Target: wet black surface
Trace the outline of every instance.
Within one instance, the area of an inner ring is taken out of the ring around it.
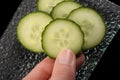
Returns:
[[[108,48],[99,62],[95,69],[92,73],[90,78],[88,79],[91,80],[103,80],[107,79],[112,80],[119,80],[120,78],[118,72],[119,74],[120,68],[119,69],[120,65],[119,67],[120,63],[119,61],[120,61],[119,55],[120,53],[120,29],[112,41]],[[112,2],[120,6],[120,0],[109,0]]]
[[[120,53],[119,49],[120,45],[119,47],[120,43],[119,44],[120,39],[120,30],[115,37],[112,41],[112,42],[105,53],[104,54],[97,66],[93,72],[90,78],[88,79],[91,80],[104,80],[105,78],[109,78],[107,79],[112,78],[110,79],[115,78],[112,80],[116,80],[114,79],[119,78],[119,76],[117,75],[119,71],[119,67],[118,66],[120,62],[119,62],[120,60],[118,52],[119,53]],[[2,35],[4,31],[7,27],[16,10],[19,5],[21,1],[22,0],[11,0],[13,1],[8,0],[7,2],[5,1],[0,3],[0,8],[1,12],[0,15],[1,19],[0,28],[0,36]],[[15,74],[17,72],[16,69],[18,69],[22,67],[23,68],[22,66],[13,65],[16,66],[18,66],[12,70],[15,70],[10,76],[8,76],[2,80],[7,80],[7,77],[11,79],[12,79],[11,77],[15,76],[12,74]],[[119,0],[111,0],[113,1],[117,4],[119,5]],[[12,65],[14,62],[12,63],[7,62],[6,64],[12,64],[10,65],[8,66],[14,66]],[[18,57],[19,58],[17,59],[22,61],[21,59],[26,56],[22,56],[24,57]],[[33,55],[34,58],[38,58],[41,59],[37,56]],[[28,64],[24,66],[28,66],[29,68],[30,64]],[[14,57],[15,57],[17,56],[12,56],[13,57],[12,59],[14,59]],[[22,54],[20,55],[24,55],[24,53],[20,53]],[[10,71],[11,67],[9,70],[7,70],[5,71]],[[1,65],[0,65],[1,68],[3,66]],[[20,54],[16,55],[19,56]],[[16,59],[15,63],[17,61]],[[23,73],[25,73],[24,70]],[[19,44],[18,42],[17,44]],[[36,64],[35,62],[34,64]],[[5,70],[4,68],[3,70]],[[22,74],[21,76],[23,76]],[[7,47],[7,44],[6,45]],[[32,63],[32,60],[31,61]],[[26,62],[27,64],[27,61]],[[17,78],[17,75],[16,76]]]

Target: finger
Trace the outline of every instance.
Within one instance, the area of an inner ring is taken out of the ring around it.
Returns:
[[[76,69],[78,70],[85,61],[85,57],[84,53],[80,53],[77,57],[76,64]]]
[[[54,64],[54,60],[53,60],[48,57],[47,57],[37,65],[35,67],[27,76],[22,79],[25,80],[48,80],[51,75],[53,68]]]
[[[74,80],[75,76],[76,66],[76,58],[74,54],[72,54],[74,53],[70,51],[72,50],[66,50],[62,52],[58,55],[58,56],[55,62],[55,63],[52,75],[50,80]]]

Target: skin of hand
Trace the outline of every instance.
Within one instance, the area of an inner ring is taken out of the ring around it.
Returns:
[[[22,79],[23,80],[75,80],[75,75],[76,69],[80,68],[80,66],[84,63],[85,59],[85,57],[83,53],[82,52],[79,56],[78,55],[76,59],[76,57],[72,51],[68,49],[66,50],[65,50],[59,53],[59,54],[56,59],[56,60],[51,59],[48,57],[47,57],[33,68],[31,72]]]

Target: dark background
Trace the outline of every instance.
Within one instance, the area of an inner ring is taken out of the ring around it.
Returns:
[[[120,79],[118,79],[120,76],[119,77],[120,71],[119,69],[120,67],[118,67],[120,63],[119,60],[120,62],[120,55],[119,57],[120,52],[119,47],[120,49],[120,42],[119,44],[120,38],[120,29],[119,31],[115,37],[112,41],[112,42],[105,53],[95,69],[92,74],[89,80],[103,80],[107,79],[108,80],[108,79],[112,80],[110,79],[115,80],[120,80]],[[1,3],[0,1],[0,38],[1,36],[8,25],[14,14],[17,8],[22,0],[4,0],[4,3],[3,0],[2,1]],[[109,0],[119,5],[120,0]]]

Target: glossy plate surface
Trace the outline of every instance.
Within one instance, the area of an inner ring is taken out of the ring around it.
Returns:
[[[0,40],[0,80],[20,80],[38,63],[47,56],[44,54],[37,54],[30,52],[21,46],[21,45],[17,39],[16,34],[16,28],[19,20],[25,15],[31,12],[37,11],[36,10],[36,6],[37,0],[23,0],[19,6],[13,17],[8,26],[6,30]],[[82,67],[76,73],[76,80],[88,80],[92,72],[101,58],[105,52],[107,48],[116,34],[120,28],[120,7],[117,5],[113,4],[113,3],[106,0],[76,0],[81,4],[84,6],[90,7],[98,11],[101,15],[104,18],[107,29],[106,35],[102,43],[95,48],[87,51],[85,52],[86,60]]]

